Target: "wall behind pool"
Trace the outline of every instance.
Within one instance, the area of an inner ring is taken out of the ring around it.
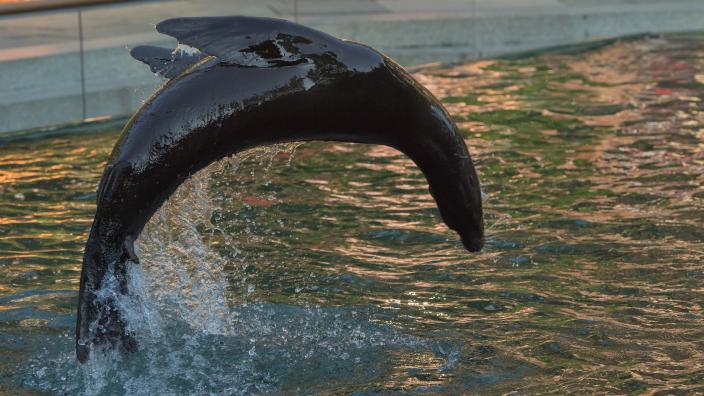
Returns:
[[[635,34],[704,30],[704,2],[697,0],[436,0],[266,0],[256,2],[244,0],[193,0],[189,1],[139,1],[0,16],[0,133],[55,125],[89,118],[130,114],[163,82],[144,65],[130,57],[129,49],[139,44],[175,45],[175,41],[155,32],[154,25],[163,19],[179,16],[215,15],[256,15],[291,19],[337,36],[365,43],[379,49],[406,66],[440,62],[455,62]]]

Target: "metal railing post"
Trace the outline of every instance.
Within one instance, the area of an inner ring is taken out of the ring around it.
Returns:
[[[298,23],[298,0],[294,0],[294,22],[297,23]]]
[[[78,21],[79,41],[80,63],[81,88],[82,104],[82,115],[83,119],[87,119],[86,104],[85,74],[84,61],[84,42],[83,31],[82,14],[82,10],[79,9],[77,15],[78,13]]]

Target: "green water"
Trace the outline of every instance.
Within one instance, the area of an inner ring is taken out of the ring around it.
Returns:
[[[464,132],[484,187],[488,242],[480,254],[467,254],[456,236],[443,225],[420,172],[403,155],[386,147],[321,143],[274,147],[217,163],[187,182],[148,225],[138,244],[143,263],[132,271],[136,300],[129,307],[142,349],[130,357],[108,356],[80,367],[73,356],[73,328],[82,250],[95,207],[95,187],[119,129],[119,121],[68,127],[50,136],[1,142],[0,152],[0,393],[39,394],[277,394],[316,393],[363,394],[594,394],[695,394],[704,388],[704,35],[693,34],[624,41],[579,54],[545,54],[517,60],[482,61],[419,72],[415,77],[442,99]]]

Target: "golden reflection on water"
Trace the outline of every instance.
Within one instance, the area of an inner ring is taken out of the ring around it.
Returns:
[[[489,193],[488,212],[498,209],[513,212],[490,236],[499,239],[504,235],[517,234],[555,249],[553,257],[521,249],[532,256],[535,266],[549,266],[552,285],[571,284],[571,297],[565,300],[564,291],[551,296],[576,306],[553,311],[555,321],[589,321],[600,328],[598,335],[605,347],[584,347],[580,341],[553,335],[549,337],[578,352],[541,351],[537,360],[525,355],[526,360],[544,367],[562,366],[562,374],[553,378],[554,384],[527,386],[528,391],[592,389],[601,392],[643,389],[686,392],[702,391],[702,318],[700,305],[703,263],[704,175],[702,144],[702,82],[697,79],[703,69],[700,41],[652,39],[622,42],[580,55],[546,55],[523,61],[483,63],[430,71],[422,80],[448,102],[448,107],[467,130],[485,189]],[[561,229],[535,227],[556,218],[585,223]],[[576,257],[568,246],[598,244],[597,253],[584,248]],[[566,199],[547,199],[519,189],[531,189]],[[530,142],[519,140],[535,130],[543,133]],[[545,297],[548,291],[520,281]],[[509,113],[506,110],[535,111],[533,115]],[[519,321],[514,310],[505,319]],[[530,229],[531,237],[519,231],[522,226]],[[592,232],[578,232],[580,227],[593,228]],[[532,308],[523,312],[533,315],[540,312]]]
[[[226,308],[257,301],[291,305],[374,306],[393,313],[369,318],[411,334],[455,344],[458,359],[451,364],[428,351],[394,351],[393,365],[374,386],[385,391],[443,384],[448,392],[592,393],[671,392],[704,392],[704,227],[704,77],[704,49],[700,35],[623,41],[581,54],[546,54],[525,59],[480,61],[417,73],[418,80],[440,97],[463,130],[484,186],[488,244],[481,254],[466,254],[456,236],[442,225],[422,174],[400,152],[386,147],[323,143],[262,149],[215,164],[184,185],[150,222],[140,240],[143,267],[157,303],[177,305],[177,310],[197,331],[224,332],[230,324]],[[13,142],[0,146],[0,297],[31,289],[76,290],[83,244],[91,221],[97,181],[116,134],[106,133]],[[54,310],[69,309],[45,296],[42,305]],[[17,325],[42,328],[40,322],[29,320]],[[17,306],[0,304],[0,311]]]

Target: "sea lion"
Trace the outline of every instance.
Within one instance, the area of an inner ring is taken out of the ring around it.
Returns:
[[[413,160],[425,176],[444,222],[459,234],[467,251],[479,251],[483,244],[483,223],[480,184],[465,143],[455,124],[438,100],[392,60],[368,46],[338,39],[329,35],[285,20],[236,16],[169,19],[158,24],[156,29],[197,50],[172,50],[147,46],[134,48],[131,55],[148,64],[152,70],[170,78],[134,115],[126,125],[109,159],[98,188],[96,213],[85,249],[81,278],[76,333],[76,350],[79,361],[86,363],[94,346],[103,345],[133,350],[137,344],[126,328],[117,305],[119,295],[128,293],[126,275],[127,260],[138,262],[133,245],[148,220],[181,183],[191,175],[214,161],[252,147],[283,142],[317,140],[382,144],[398,149]]]

